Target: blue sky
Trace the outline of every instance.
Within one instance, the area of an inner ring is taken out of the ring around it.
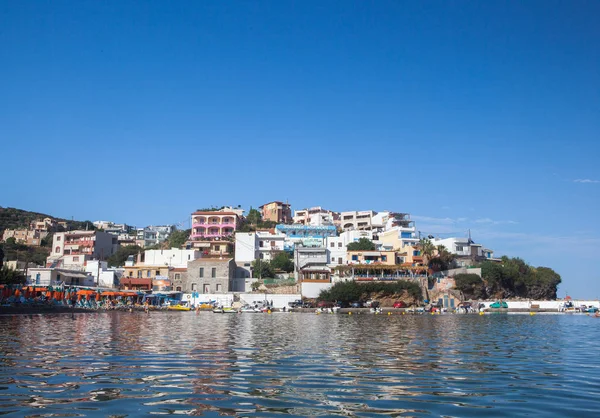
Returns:
[[[497,254],[519,255],[532,264],[554,267],[564,279],[558,296],[600,297],[599,249],[600,139],[600,3],[592,1],[466,2],[462,1],[374,1],[163,2],[81,1],[3,2],[0,6],[0,136],[4,178],[0,204],[78,219],[106,219],[138,225],[181,222],[198,207],[226,204],[256,206],[271,200],[287,200],[296,208],[319,205],[336,210],[369,209],[411,212],[421,232],[464,236],[469,228],[475,240],[495,249]]]

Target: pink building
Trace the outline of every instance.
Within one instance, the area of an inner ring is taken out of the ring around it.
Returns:
[[[198,240],[220,238],[233,235],[239,224],[239,218],[237,214],[232,212],[206,211],[200,211],[192,213],[192,227],[191,240]]]

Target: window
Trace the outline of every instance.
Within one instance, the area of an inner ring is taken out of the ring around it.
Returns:
[[[180,280],[180,275],[181,274],[177,273],[175,275],[175,280]]]
[[[157,277],[158,276],[160,275],[160,271],[158,270],[155,271]]]
[[[413,256],[419,256],[420,252],[421,251],[415,250],[413,252]]]
[[[358,259],[358,255],[352,255],[352,259],[353,261],[357,261]]]
[[[191,258],[191,255],[188,254],[188,260],[192,259]]]
[[[56,279],[57,282],[60,281],[61,277],[60,274],[57,274]]]
[[[383,261],[387,261],[387,255],[382,255],[381,258],[382,263]]]
[[[196,291],[197,289],[197,285],[196,283],[192,283],[191,285],[191,289],[192,291]]]
[[[210,285],[208,284],[204,284],[203,289],[203,293],[206,293],[204,294],[210,293]]]
[[[456,250],[457,252],[461,252],[463,251],[463,247],[461,246],[456,246]]]
[[[334,248],[335,247],[335,243],[333,242],[331,242],[330,245],[331,248]]]
[[[148,270],[146,272],[148,278],[152,277],[151,276],[151,272],[152,271]]]
[[[74,256],[73,258],[73,262],[79,262],[79,258],[78,256]]]
[[[36,274],[35,282],[36,286],[38,284],[40,284],[41,280],[41,274],[39,273]],[[58,281],[58,276],[57,279]]]
[[[55,249],[56,254],[57,253],[60,253],[60,248],[58,245]]]
[[[129,273],[129,277],[132,277],[133,275],[133,271],[130,271]]]
[[[56,241],[61,241],[61,236],[57,236],[56,239]]]
[[[338,264],[342,264],[343,262],[342,261],[342,257],[339,257],[338,260]]]
[[[142,278],[143,277],[142,275],[142,271],[140,270],[138,270],[137,275],[138,278]]]
[[[216,286],[216,290],[217,292],[221,292],[222,290],[222,286],[221,284],[217,284]]]
[[[202,266],[199,270],[199,277],[202,278],[204,277],[204,269]]]
[[[179,287],[176,287],[176,291],[182,291],[182,290],[181,286],[177,286]]]
[[[213,267],[211,273],[211,277],[214,278],[216,277],[216,273],[217,269]]]
[[[342,242],[338,242],[338,248],[342,248]]]
[[[264,246],[264,242],[263,241],[259,241],[259,247],[263,247]]]

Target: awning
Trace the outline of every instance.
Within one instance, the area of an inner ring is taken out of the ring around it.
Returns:
[[[86,274],[73,272],[67,272],[59,271],[59,273],[61,276],[62,277],[67,277],[71,278],[84,279],[89,277]]]
[[[376,251],[374,252],[363,252],[362,255],[365,256],[380,256],[381,254],[381,253]]]

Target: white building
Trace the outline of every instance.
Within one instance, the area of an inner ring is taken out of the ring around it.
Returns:
[[[285,250],[285,235],[281,234],[273,234],[268,231],[257,231],[255,232],[237,232],[235,235],[235,261],[238,268],[237,270],[236,277],[251,277],[251,262],[258,259],[268,261],[272,260],[277,253]]]
[[[55,268],[33,268],[28,270],[27,283],[29,285],[51,286],[65,284],[65,285],[88,286],[95,286],[94,277],[81,271]]]
[[[88,261],[93,260],[105,260],[116,252],[118,245],[117,237],[111,234],[100,231],[80,231],[61,232],[54,234],[53,239],[52,251],[47,260],[47,267],[58,267],[66,269],[77,270],[83,271]]]
[[[334,225],[339,218],[339,214],[335,212],[318,207],[309,208],[295,211],[294,213],[293,222],[297,224],[318,226],[329,225]]]
[[[326,237],[326,245],[328,257],[328,264],[334,266],[348,263],[347,258],[347,247],[350,243],[359,241],[362,237],[373,241],[373,231],[365,231],[353,230],[351,231],[346,231],[335,237]]]
[[[118,285],[116,274],[114,269],[108,269],[107,262],[94,260],[95,261],[89,261],[85,267],[85,271],[88,275],[92,277],[93,286],[108,288],[116,288]]]
[[[486,259],[495,261],[498,260],[493,257],[493,250],[485,248],[480,244],[475,243],[469,238],[461,238],[453,237],[442,239],[436,238],[431,240],[431,242],[435,247],[443,245],[448,251],[456,256],[456,262],[458,266],[467,266],[474,262],[481,261]]]
[[[144,251],[144,265],[161,266],[168,266],[174,268],[182,268],[187,267],[188,262],[200,258],[202,254],[201,251],[192,249],[184,249],[172,248],[169,250],[148,250]]]

